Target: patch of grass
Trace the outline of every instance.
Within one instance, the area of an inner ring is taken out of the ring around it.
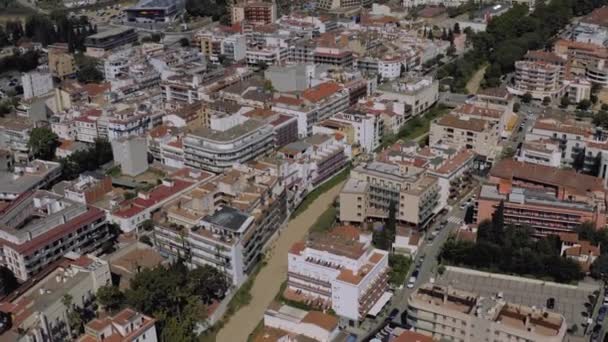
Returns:
[[[336,217],[338,210],[334,205],[331,205],[319,216],[312,227],[311,226],[310,232],[316,233],[317,232],[323,232],[327,231],[332,228],[335,222]]]
[[[346,180],[349,176],[352,165],[349,164],[340,172],[332,178],[318,187],[306,196],[305,198],[293,213],[291,218],[295,218],[306,210],[318,197],[338,184]]]
[[[251,293],[251,289],[255,281],[255,279],[261,270],[266,264],[266,260],[262,260],[257,264],[247,280],[237,291],[233,297],[228,304],[226,312],[223,319],[227,322],[233,314],[237,311],[242,307],[249,304],[252,298]]]
[[[264,326],[264,320],[260,320],[260,321],[248,337],[247,342],[253,342],[256,336],[263,330]]]
[[[108,175],[112,177],[117,177],[121,175],[121,169],[119,165],[118,165],[109,169],[106,173],[106,175]]]
[[[406,279],[407,274],[411,266],[412,262],[411,258],[404,255],[394,254],[389,256],[389,265],[391,269],[389,273],[389,282],[394,286],[399,286],[404,284]]]

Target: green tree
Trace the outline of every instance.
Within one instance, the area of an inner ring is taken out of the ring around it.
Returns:
[[[544,106],[548,106],[551,102],[551,98],[547,96],[545,96],[542,101],[542,103]]]
[[[515,102],[517,103],[514,103],[513,108],[513,112],[518,113],[520,109],[521,105],[519,102]]]
[[[585,159],[585,148],[583,148],[578,150],[575,155],[573,159],[572,166],[574,170],[578,171],[582,171],[584,167]]]
[[[44,127],[37,127],[32,129],[29,140],[28,145],[31,151],[35,158],[46,160],[50,160],[54,159],[55,155],[55,151],[59,144],[58,136],[54,133],[48,128]]]
[[[189,39],[184,37],[185,38],[181,38],[179,41],[181,47],[188,47],[190,46],[190,42]]]
[[[411,259],[405,255],[397,254],[390,254],[389,257],[389,265],[391,268],[389,275],[389,282],[394,286],[399,286],[405,283],[408,272],[411,265]]]
[[[569,106],[570,104],[570,100],[568,96],[563,96],[560,100],[560,107],[565,108]]]
[[[592,104],[590,100],[581,100],[577,105],[577,109],[584,110],[588,110],[591,106]]]
[[[111,312],[116,312],[124,306],[125,302],[125,295],[116,286],[112,285],[106,285],[99,288],[96,294],[96,299],[99,305],[105,310]]]
[[[97,83],[103,81],[103,75],[96,65],[92,64],[87,64],[80,67],[77,73],[77,78],[79,82],[84,83]]]
[[[601,255],[592,263],[590,270],[590,275],[595,278],[598,279],[604,279],[608,274],[608,254],[606,253],[605,253]]]
[[[505,228],[504,215],[504,201],[501,201],[492,216],[492,234],[493,236],[491,241],[501,244],[503,240]]]
[[[603,109],[594,114],[593,123],[596,125],[604,128],[608,128],[608,110]]]
[[[531,102],[533,98],[531,93],[527,92],[522,96],[521,102],[522,101],[524,103],[529,103]]]

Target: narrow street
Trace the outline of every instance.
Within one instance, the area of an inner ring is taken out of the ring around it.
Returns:
[[[217,341],[246,341],[249,335],[263,317],[264,312],[279,291],[281,284],[286,280],[287,262],[287,253],[292,244],[304,238],[319,216],[331,205],[341,190],[343,183],[339,183],[316,199],[304,212],[289,222],[287,228],[282,231],[280,236],[275,244],[268,252],[270,256],[267,260],[267,265],[263,267],[254,282],[251,292],[251,302],[236,312],[217,334]]]

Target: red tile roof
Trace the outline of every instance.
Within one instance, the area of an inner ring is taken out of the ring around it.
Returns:
[[[320,84],[313,88],[305,90],[301,96],[311,102],[317,102],[325,99],[334,94],[342,89],[340,85],[332,81],[331,81]]]
[[[175,194],[184,190],[195,183],[177,179],[173,181],[173,186],[160,185],[156,187],[148,193],[148,198],[144,198],[138,197],[134,199],[125,201],[121,204],[122,208],[115,211],[111,214],[123,218],[129,218],[150,207],[170,197]]]

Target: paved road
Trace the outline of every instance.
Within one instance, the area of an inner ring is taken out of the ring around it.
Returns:
[[[342,182],[323,194],[318,198],[301,214],[290,221],[286,229],[282,231],[274,246],[269,251],[269,256],[266,266],[262,268],[255,280],[250,292],[252,297],[251,302],[236,312],[217,334],[217,341],[246,341],[249,335],[260,321],[267,307],[272,301],[279,290],[282,283],[286,280],[287,264],[287,253],[292,244],[303,239],[316,220],[334,201],[342,187]]]

